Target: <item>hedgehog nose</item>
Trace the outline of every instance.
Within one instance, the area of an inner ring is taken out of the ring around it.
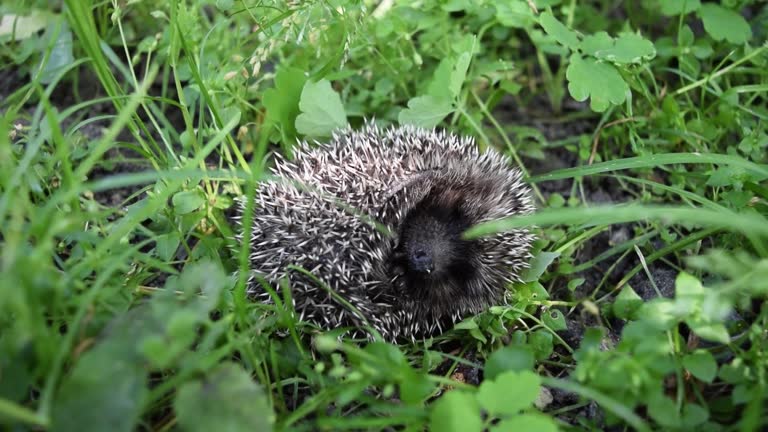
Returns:
[[[411,257],[411,263],[414,270],[419,272],[423,272],[429,274],[433,270],[434,266],[433,261],[431,255],[422,249],[417,249]]]

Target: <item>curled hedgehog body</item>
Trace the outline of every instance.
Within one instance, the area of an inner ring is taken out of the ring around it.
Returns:
[[[304,142],[296,149],[292,162],[277,154],[272,173],[280,179],[261,183],[256,192],[250,248],[251,274],[248,281],[249,292],[267,303],[270,297],[253,275],[259,274],[279,290],[276,281],[287,275],[294,305],[299,318],[327,330],[348,325],[363,330],[368,323],[387,340],[415,339],[437,334],[458,320],[506,300],[507,286],[527,267],[533,235],[527,229],[518,229],[474,240],[463,240],[462,233],[474,224],[535,211],[521,172],[504,156],[492,150],[480,154],[473,140],[441,131],[426,130],[408,126],[383,129],[368,123],[358,131],[347,128],[336,132],[329,143],[312,146]],[[293,265],[304,269],[317,278],[288,267]]]

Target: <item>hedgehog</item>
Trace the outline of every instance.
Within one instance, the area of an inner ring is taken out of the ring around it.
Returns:
[[[293,305],[299,319],[324,330],[347,328],[372,340],[376,332],[387,341],[418,340],[438,335],[460,320],[508,300],[510,283],[520,281],[520,274],[528,266],[534,237],[530,229],[520,228],[472,240],[465,239],[462,233],[475,224],[534,212],[529,186],[524,183],[521,172],[506,156],[494,150],[480,151],[471,137],[464,137],[442,130],[403,126],[383,128],[368,120],[358,131],[348,126],[335,132],[328,143],[299,142],[291,160],[276,153],[270,179],[257,185],[249,244],[251,267],[247,282],[248,293],[256,300],[271,304],[272,298],[262,283],[267,282],[280,294],[280,280],[287,279]],[[245,202],[240,199],[241,226]],[[242,229],[237,240],[244,241]]]

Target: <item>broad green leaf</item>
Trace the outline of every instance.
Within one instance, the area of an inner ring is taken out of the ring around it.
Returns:
[[[640,297],[629,285],[625,285],[617,297],[613,304],[613,313],[619,318],[627,320],[632,319],[636,316],[636,311],[643,305],[643,301]]]
[[[534,356],[532,351],[528,345],[510,345],[494,351],[489,357],[485,364],[484,375],[486,379],[493,379],[508,371],[521,371],[532,370],[534,366]]]
[[[581,41],[580,48],[583,53],[593,56],[596,56],[597,52],[608,50],[612,48],[614,44],[614,40],[606,31],[600,31],[600,32],[587,36]]]
[[[261,388],[237,363],[225,363],[218,366],[203,378],[185,383],[178,390],[174,403],[179,424],[185,431],[196,432],[221,431],[235,432],[240,431],[272,431],[274,415]]]
[[[529,343],[533,349],[534,355],[537,360],[546,360],[552,355],[553,349],[553,337],[552,333],[545,329],[539,329],[529,334]]]
[[[547,33],[556,39],[558,43],[572,49],[578,49],[580,45],[578,37],[576,33],[568,28],[558,20],[550,12],[542,12],[539,19],[541,25]]]
[[[448,115],[454,111],[454,107],[450,99],[438,99],[433,96],[419,96],[408,101],[408,108],[404,109],[399,113],[398,120],[400,124],[410,124],[424,128],[432,128],[436,126]]]
[[[736,44],[742,44],[750,40],[752,36],[751,28],[745,19],[741,15],[734,11],[714,3],[704,3],[701,7],[698,13],[702,20],[706,32],[714,39],[718,41],[726,40],[731,43]]]
[[[497,416],[513,415],[517,414],[522,410],[530,407],[537,398],[540,391],[540,377],[531,371],[508,371],[491,380],[486,380],[481,384],[476,397],[481,407],[492,415]]]
[[[427,88],[427,95],[433,97],[438,100],[449,99],[451,98],[449,87],[451,86],[451,77],[456,66],[455,61],[452,57],[447,57],[442,59],[435,70]]]
[[[504,26],[516,28],[526,28],[532,26],[535,21],[535,17],[529,5],[523,0],[497,0],[493,3],[496,9],[496,18]]]
[[[453,432],[478,432],[482,430],[483,423],[480,417],[479,407],[473,395],[461,391],[455,390],[446,393],[432,405],[432,411],[430,415],[430,430],[436,431]]]
[[[172,202],[177,214],[188,214],[200,208],[205,202],[205,198],[200,190],[194,188],[194,190],[178,192],[172,198]]]
[[[686,320],[686,323],[696,335],[706,340],[726,344],[730,342],[730,336],[727,329],[724,324],[720,323],[703,321],[698,319],[693,318]]]
[[[566,76],[569,82],[568,87],[571,96],[578,101],[583,101],[590,97],[590,107],[597,112],[603,112],[611,105],[619,104],[624,102],[629,89],[626,83],[613,65],[589,58],[583,59],[577,55],[573,55],[566,71]]]
[[[676,299],[698,299],[702,298],[706,290],[698,279],[686,272],[680,272],[676,278],[675,283],[675,293]]]
[[[530,282],[537,281],[546,270],[551,263],[560,256],[560,252],[547,252],[541,251],[530,261],[530,267],[524,271],[521,277],[523,282]]]
[[[174,231],[160,235],[155,238],[156,244],[156,250],[159,258],[164,261],[170,261],[176,252],[180,244],[180,237],[178,233]]]
[[[658,0],[662,15],[671,16],[686,14],[698,10],[701,6],[700,0]]]
[[[635,33],[622,33],[615,40],[613,46],[607,49],[603,49],[595,51],[595,56],[601,59],[620,64],[637,64],[651,59],[656,56],[656,51],[652,42]]]
[[[682,414],[682,419],[681,419],[683,428],[690,430],[695,427],[701,425],[709,419],[709,412],[706,408],[694,403],[687,403],[683,405]]]
[[[560,310],[552,309],[542,314],[542,321],[550,328],[555,331],[559,331],[567,329],[567,326],[564,314]]]
[[[451,72],[449,86],[450,93],[453,98],[457,98],[460,94],[461,88],[465,80],[472,56],[471,56],[470,52],[463,52],[456,61],[456,65]]]
[[[340,97],[332,88],[328,80],[323,79],[317,82],[307,81],[301,93],[299,108],[301,112],[296,119],[295,123],[297,132],[304,135],[315,137],[329,137],[334,130],[347,126],[347,119],[345,110]]]
[[[675,402],[662,394],[658,393],[651,396],[647,403],[648,414],[658,423],[666,428],[676,428],[680,427],[680,414],[677,410]]]
[[[524,431],[547,432],[557,432],[559,429],[556,422],[551,418],[542,414],[530,413],[526,413],[507,419],[503,419],[496,425],[490,428],[490,432],[520,432]]]
[[[13,35],[15,40],[18,41],[31,37],[51,24],[58,16],[42,10],[35,9],[28,15],[22,16],[11,14],[4,14],[0,20],[0,41],[10,40],[10,36]]]
[[[100,346],[84,354],[76,364],[70,375],[66,377],[54,400],[51,429],[52,432],[81,432],[122,431],[127,432],[135,430],[147,393],[146,380],[146,373],[141,363],[136,361],[132,357],[113,350],[115,343]]]
[[[46,33],[49,37],[57,36],[48,59],[44,66],[41,72],[40,81],[44,84],[50,84],[61,70],[69,65],[74,61],[73,48],[72,33],[65,20],[59,19],[57,23],[48,29]]]
[[[295,68],[287,67],[278,67],[274,79],[274,88],[265,90],[262,98],[263,104],[266,110],[266,116],[265,121],[274,125],[278,125],[282,138],[284,144],[293,144],[297,133],[295,123],[297,117],[300,113],[299,107],[302,91],[307,79],[303,71]]]
[[[703,350],[699,350],[683,357],[683,366],[692,374],[697,378],[705,382],[710,383],[713,381],[717,374],[717,365],[716,361],[710,352]]]

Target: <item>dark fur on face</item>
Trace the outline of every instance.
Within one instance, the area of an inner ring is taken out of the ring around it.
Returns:
[[[433,297],[450,295],[452,290],[462,286],[474,273],[469,255],[473,253],[473,243],[461,238],[462,233],[471,226],[469,221],[456,205],[448,205],[431,200],[426,200],[408,213],[401,229],[398,247],[395,252],[398,269],[405,278],[408,291],[413,298],[426,301]]]

